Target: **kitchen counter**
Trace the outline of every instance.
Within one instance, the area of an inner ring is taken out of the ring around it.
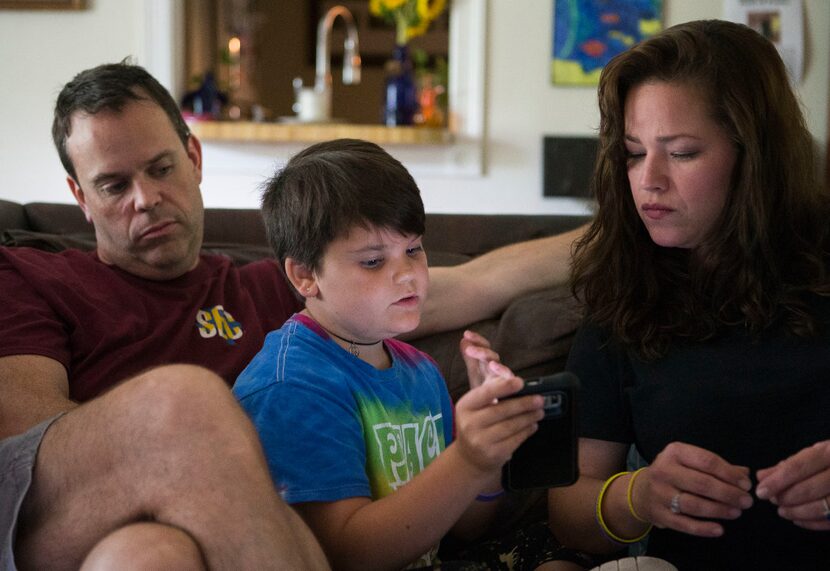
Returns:
[[[367,140],[382,145],[439,145],[453,142],[453,137],[448,129],[415,126],[399,127],[388,127],[381,125],[356,124],[332,122],[318,123],[222,121],[196,121],[188,123],[192,131],[201,141],[226,142],[287,143],[299,142],[304,143],[314,143],[339,138],[354,138]]]

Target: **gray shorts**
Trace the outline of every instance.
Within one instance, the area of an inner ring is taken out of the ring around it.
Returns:
[[[24,433],[0,441],[0,571],[16,571],[13,552],[17,518],[22,504],[30,485],[37,452],[43,437],[49,426],[61,415],[58,415],[41,423]]]

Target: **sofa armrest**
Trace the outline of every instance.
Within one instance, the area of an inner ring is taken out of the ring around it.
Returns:
[[[0,233],[9,229],[28,229],[28,224],[24,208],[22,205],[14,202],[0,199]]]

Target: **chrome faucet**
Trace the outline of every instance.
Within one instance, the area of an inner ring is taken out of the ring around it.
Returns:
[[[343,72],[343,83],[347,85],[359,84],[361,79],[361,59],[359,53],[358,34],[354,19],[351,13],[345,6],[337,5],[329,9],[318,24],[317,30],[316,53],[316,70],[315,87],[318,91],[329,88],[331,84],[330,59],[330,35],[335,20],[338,16],[342,17],[346,25],[347,34],[344,43]]]
[[[323,121],[331,119],[331,87],[332,81],[330,61],[330,36],[335,19],[340,16],[346,24],[346,37],[344,41],[343,72],[342,78],[345,85],[359,84],[361,79],[361,59],[359,53],[358,33],[353,16],[344,5],[336,5],[329,9],[320,20],[317,27],[316,54],[316,75],[313,89],[303,87],[302,79],[298,77],[292,81],[297,99],[294,109],[302,119],[312,121]]]

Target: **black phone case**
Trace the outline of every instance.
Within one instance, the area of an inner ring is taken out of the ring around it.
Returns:
[[[503,467],[502,477],[504,489],[515,490],[541,489],[569,485],[578,479],[577,406],[577,397],[579,382],[576,376],[567,372],[525,380],[525,386],[508,399],[530,394],[542,394],[545,398],[545,416],[539,423],[538,430],[519,446],[511,458]]]

